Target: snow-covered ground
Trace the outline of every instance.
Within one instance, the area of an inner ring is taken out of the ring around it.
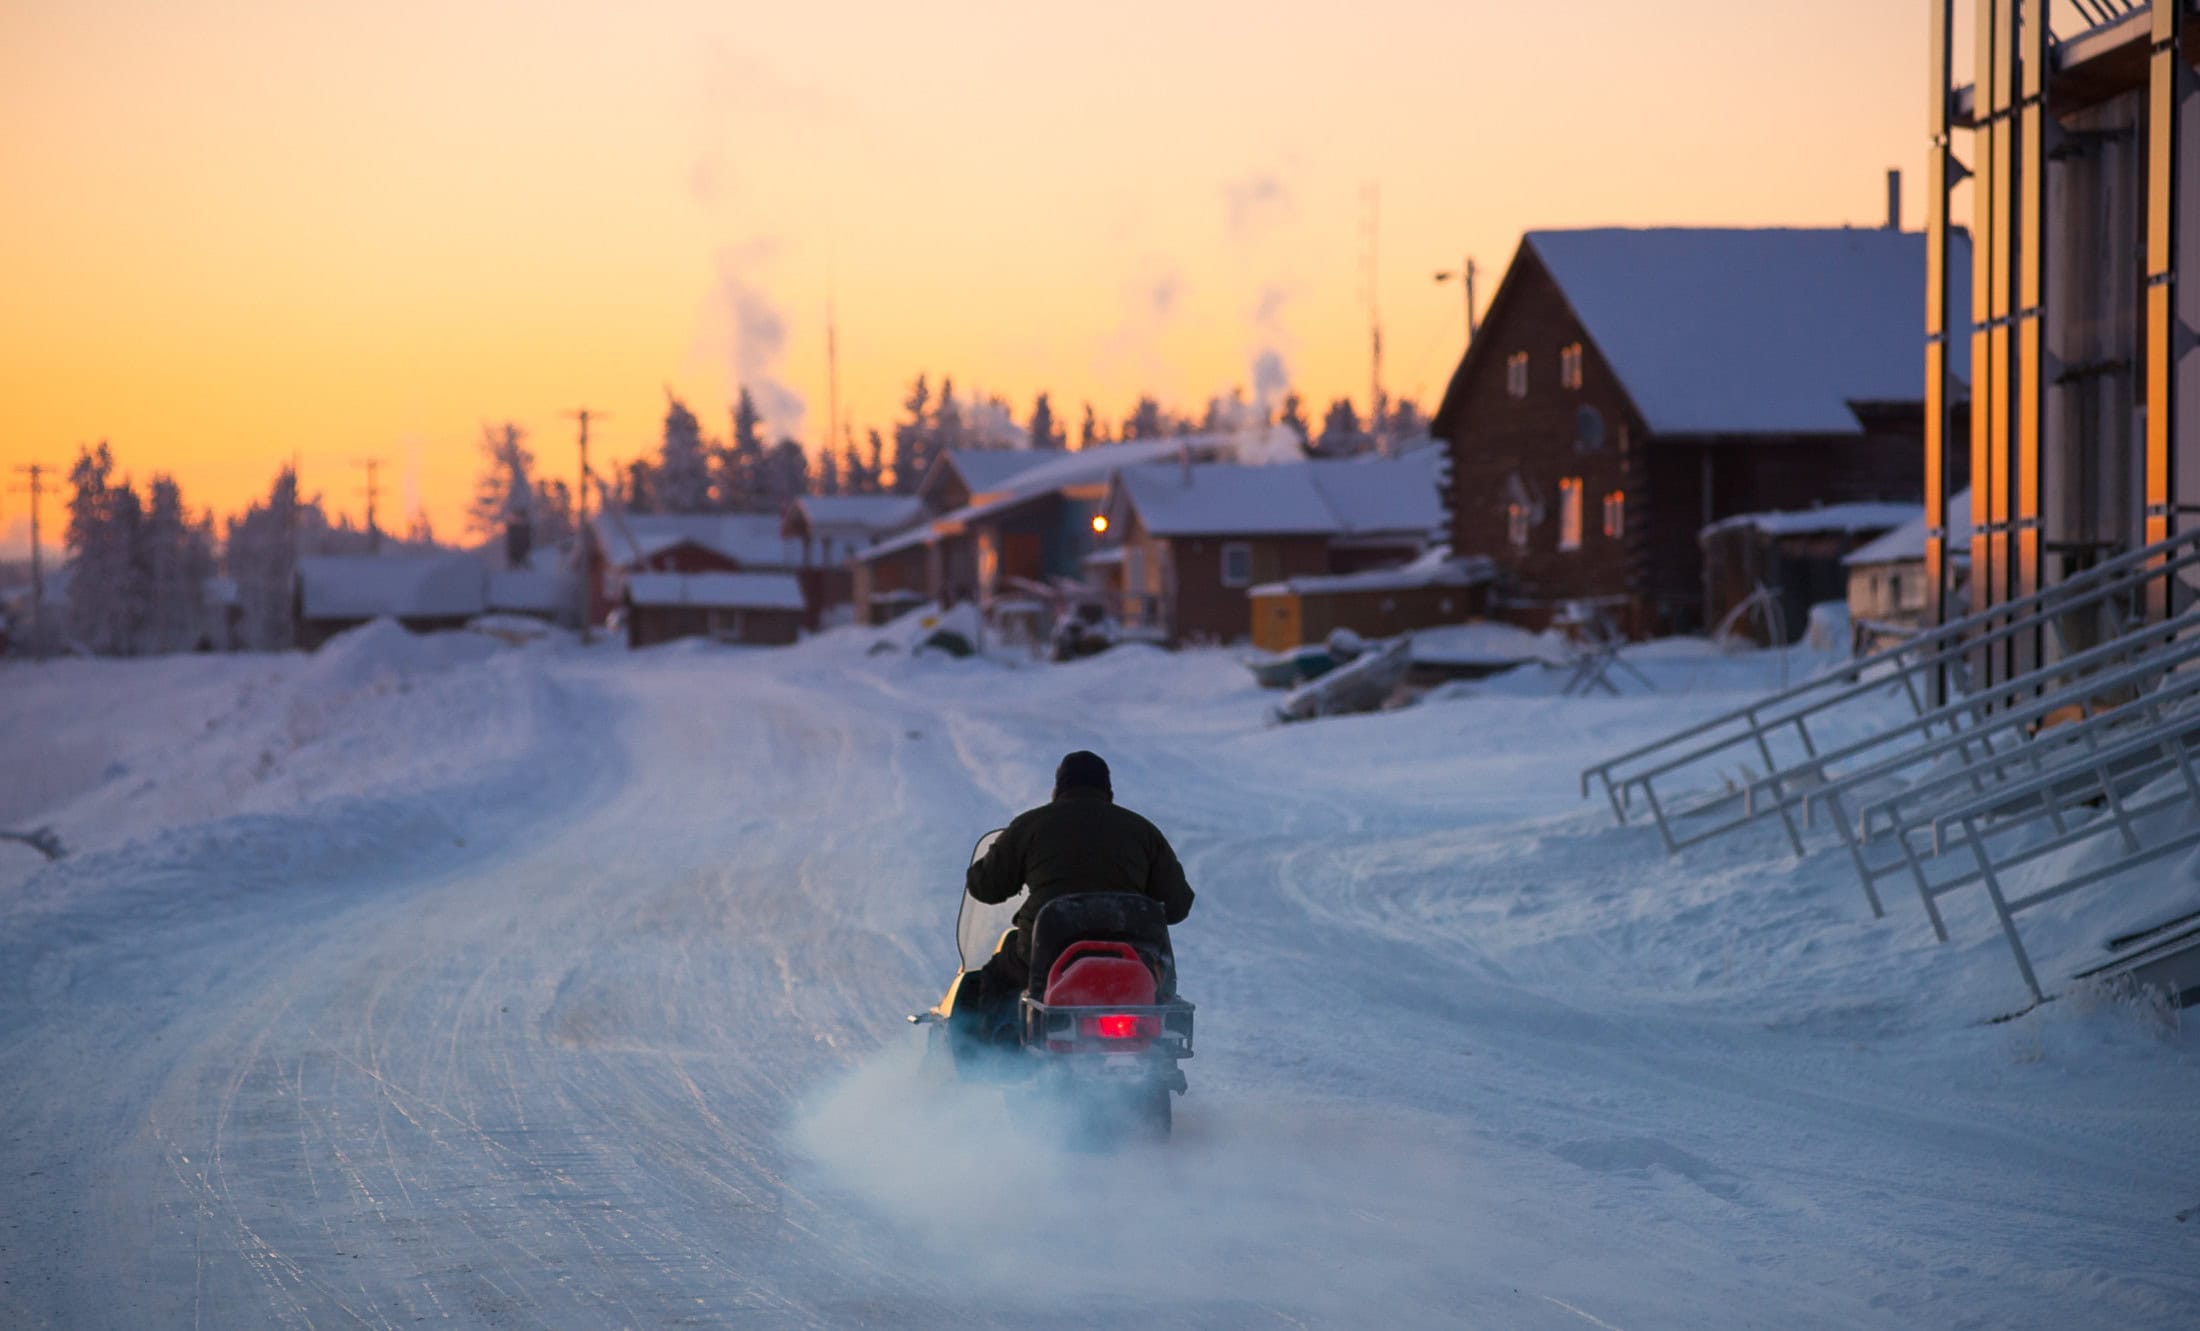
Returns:
[[[1939,947],[1912,902],[1875,924],[1837,852],[1794,863],[1772,829],[1665,858],[1654,835],[1576,797],[1579,768],[1775,683],[1769,658],[1724,659],[1673,646],[1639,654],[1661,692],[1567,701],[1535,670],[1463,687],[1406,711],[1281,728],[1229,654],[1124,648],[1062,668],[864,654],[872,636],[844,630],[787,650],[512,648],[370,627],[314,655],[0,666],[0,828],[52,823],[74,852],[56,865],[0,845],[0,1326],[1034,1326],[2191,1326],[2200,1291],[2200,1077],[2192,1036],[2137,1005],[2071,998],[1998,1025],[2023,992],[1988,916],[1958,908]],[[960,869],[976,836],[1045,794],[1056,758],[1081,746],[1109,757],[1119,797],[1164,826],[1201,897],[1176,946],[1202,1025],[1175,1142],[1106,1159],[1059,1152],[988,1092],[941,1091],[920,1074],[906,1012],[928,1005],[950,975]],[[2183,891],[2195,861],[2158,870]]]

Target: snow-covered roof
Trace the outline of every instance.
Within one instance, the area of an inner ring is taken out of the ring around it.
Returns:
[[[1442,511],[1436,489],[1433,451],[1402,457],[1296,461],[1259,466],[1219,463],[1192,466],[1152,464],[1120,470],[1115,494],[1131,504],[1148,533],[1157,536],[1292,534],[1359,537],[1382,533],[1428,535],[1441,525]]]
[[[1902,525],[1918,513],[1916,504],[1867,502],[1829,505],[1812,509],[1735,515],[1710,524],[1700,531],[1699,539],[1721,532],[1749,526],[1768,536],[1843,533],[1885,532]]]
[[[814,532],[852,533],[871,536],[893,532],[918,520],[923,514],[922,502],[914,496],[876,495],[802,496],[794,504]]]
[[[1434,587],[1469,587],[1491,582],[1497,573],[1494,561],[1484,556],[1452,557],[1449,545],[1437,545],[1410,562],[1395,567],[1372,569],[1348,574],[1304,576],[1252,587],[1248,593],[1252,597],[1412,590]]]
[[[627,578],[627,599],[635,606],[685,606],[718,609],[805,610],[806,604],[798,578],[789,573],[706,572],[702,573],[636,573]]]
[[[561,572],[544,569],[530,568],[497,571],[490,574],[487,595],[488,609],[552,613],[574,608],[578,602],[578,589],[573,579]]]
[[[1858,432],[1851,402],[1922,402],[1925,235],[1880,229],[1745,229],[1667,228],[1529,232],[1524,243],[1535,251],[1653,432],[1661,434],[1789,434]],[[1968,310],[1968,241],[1959,234],[1951,241],[1951,310]],[[1953,373],[1967,378],[1968,336],[1950,338]]]
[[[1020,474],[1065,455],[1053,450],[1009,449],[956,449],[942,453],[942,462],[951,466],[974,495],[999,488]]]
[[[777,514],[625,514],[618,516],[600,513],[593,523],[599,545],[614,565],[628,566],[680,544],[693,543],[716,552],[746,567],[791,568],[804,564],[801,543],[782,536],[782,520]]]
[[[1920,505],[1914,508],[1908,521],[1847,555],[1844,564],[1855,565],[1921,561],[1925,558],[1927,517]],[[1960,554],[1967,545],[1970,526],[1971,490],[1965,489],[1949,501],[1948,529],[1952,553]]]
[[[1253,467],[1232,464],[1202,464],[1187,469],[1173,464],[1151,464],[1124,468],[1115,476],[1119,492],[1134,508],[1147,533],[1156,536],[1275,534],[1337,534],[1340,522],[1309,474],[1316,463]]]
[[[1141,440],[1100,446],[1073,452],[1049,452],[1030,454],[1043,460],[1014,472],[989,490],[975,493],[971,503],[857,552],[856,559],[869,560],[931,541],[936,527],[950,528],[1006,510],[1052,492],[1107,484],[1119,470],[1189,453],[1196,460],[1230,453],[1233,437],[1221,433]]]
[[[309,620],[363,620],[386,616],[401,618],[442,618],[470,616],[484,611],[489,571],[479,559],[467,554],[391,555],[305,556],[296,562],[302,617]]]
[[[1441,450],[1425,447],[1393,457],[1364,457],[1335,462],[1305,464],[1339,522],[1342,535],[1363,536],[1384,533],[1433,533],[1445,525],[1436,472],[1445,456]]]

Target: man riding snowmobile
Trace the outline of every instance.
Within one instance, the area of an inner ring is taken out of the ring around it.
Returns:
[[[1089,1147],[1168,1137],[1174,1096],[1189,1089],[1181,1064],[1193,1056],[1195,1005],[1178,994],[1169,926],[1185,919],[1194,898],[1168,840],[1146,819],[1114,804],[1107,765],[1097,756],[1080,750],[1061,760],[1053,800],[981,839],[973,854],[956,931],[963,965],[938,1005],[909,1019],[927,1027],[927,1065],[934,1073],[1037,1097],[1040,1105],[1069,1109],[1071,1139]]]
[[[1114,803],[1109,768],[1099,756],[1086,750],[1067,754],[1057,767],[1052,801],[1019,815],[966,873],[968,896],[985,905],[1006,902],[1028,886],[1029,898],[1016,914],[1011,944],[1002,947],[984,969],[983,990],[988,998],[1020,992],[1028,983],[1032,922],[1041,908],[1060,897],[1081,893],[1128,893],[1149,897],[1162,905],[1168,925],[1185,920],[1195,898],[1176,856],[1163,834],[1143,816]]]

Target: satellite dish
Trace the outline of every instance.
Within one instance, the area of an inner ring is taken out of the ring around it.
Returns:
[[[1604,418],[1595,406],[1584,404],[1577,409],[1575,427],[1575,447],[1577,452],[1597,452],[1603,450],[1606,436]]]

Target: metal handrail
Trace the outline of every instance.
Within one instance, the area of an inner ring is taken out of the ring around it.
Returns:
[[[1913,683],[1916,674],[1933,670],[2017,634],[2097,605],[2133,588],[2200,564],[2200,529],[2193,529],[2095,565],[2041,591],[1955,620],[1826,675],[1686,728],[1586,769],[1581,774],[1582,795],[1588,796],[1592,779],[1602,780],[1618,822],[1627,822],[1628,791],[1639,786],[1657,819],[1670,851],[1728,828],[1722,827],[1684,843],[1674,840],[1652,783],[1660,776],[1741,745],[1753,743],[1769,768],[1776,768],[1766,736],[1778,728],[1794,724],[1807,752],[1815,750],[1805,719],[1890,684],[1886,676],[1871,677],[1881,667],[1889,667],[1918,715],[1928,710]],[[1723,729],[1730,732],[1643,770],[1620,775],[1618,769]],[[1770,717],[1764,714],[1814,695],[1824,695]],[[1801,853],[1800,835],[1788,819],[1789,839]],[[2068,663],[2058,663],[2050,670],[2068,670]]]
[[[2016,791],[2015,778],[2004,780],[2000,769],[2011,762],[2031,765],[2031,776],[2071,781],[2074,774],[2088,770],[2103,740],[2142,725],[2155,732],[2180,723],[2173,715],[2200,696],[2200,672],[2180,672],[2176,685],[2165,685],[2133,701],[2001,751],[1991,751],[1985,764],[1972,764],[1925,779],[1864,809],[1853,832],[1844,819],[1838,822],[1867,897],[1876,904],[1878,880],[1907,869],[1915,884],[1922,906],[1938,940],[1946,943],[1949,935],[1936,903],[1937,895],[1970,879],[1964,878],[1936,887],[1928,876],[1910,834],[1923,829],[1928,818],[1949,812],[1945,805],[1935,811],[1925,808],[1926,799],[1969,784],[1972,799],[2000,808],[2023,799]],[[1899,848],[1899,857],[1874,865],[1865,850],[1874,843],[1873,815],[1885,818],[1884,835]],[[2062,815],[2068,804],[2049,801],[2037,812],[2052,821],[2057,835],[2069,832]],[[1989,769],[1994,785],[1990,791],[1980,780],[1981,766]]]
[[[1803,807],[1807,822],[1810,805],[1861,777],[1883,775],[2003,731],[2114,687],[2166,671],[2200,657],[2200,608],[2176,618],[2142,626],[2116,639],[1994,686],[1991,690],[1939,707],[1811,760],[1818,771],[1913,732],[1929,732],[1934,724],[1950,723],[1950,736],[1893,756],[1853,773],[1785,795],[1786,803]],[[2146,653],[2161,636],[2172,640],[2167,650],[2142,655],[2125,670],[2085,675],[2039,694],[2022,707],[1995,709],[1996,702],[2013,702],[2037,691],[2044,681],[2113,661],[2136,650]],[[1777,775],[1749,784],[1747,792],[1777,783]],[[1959,728],[1951,723],[1966,715],[1975,721],[1970,729]],[[2196,635],[2177,645],[2174,640],[2188,631]]]
[[[2088,755],[2088,760],[1998,791],[1994,800],[1979,800],[1934,819],[1936,855],[1945,828],[1960,823],[1975,866],[1971,871],[1930,887],[1930,894],[1937,897],[1977,881],[1984,883],[2018,968],[2036,1000],[2044,996],[2014,918],[2021,912],[2200,843],[2200,771],[2195,771],[2194,752],[2200,745],[2200,716],[2192,716]],[[2108,814],[2046,841],[2028,845],[2004,859],[1994,859],[1987,839],[2003,831],[2021,830],[2030,823],[2011,820],[1982,830],[1978,824],[2011,801],[2038,794],[2052,808],[2057,788],[2069,786],[2080,768],[2093,777]],[[2006,871],[2111,831],[2121,835],[2126,853],[2109,862],[2058,880],[2049,886],[2013,900],[2004,892],[2001,877]],[[2189,803],[2194,815],[2182,831],[2149,844],[2142,843],[2134,824],[2150,815]],[[2140,804],[2126,803],[2122,792],[2134,791],[2173,771],[2182,776],[2181,792]]]

